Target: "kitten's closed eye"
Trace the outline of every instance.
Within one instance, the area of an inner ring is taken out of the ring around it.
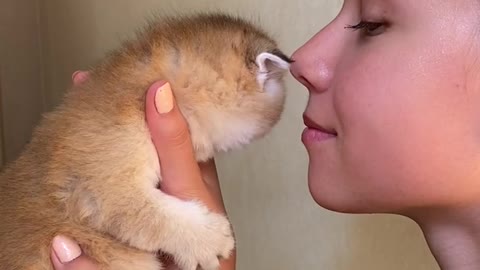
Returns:
[[[279,49],[275,49],[269,52],[274,55],[279,57],[281,59],[290,64],[294,62],[294,60],[287,56],[281,51]]]

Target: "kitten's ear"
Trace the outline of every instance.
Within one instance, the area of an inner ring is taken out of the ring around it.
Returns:
[[[267,77],[272,77],[268,75],[274,75],[278,73],[281,73],[289,69],[291,61],[290,59],[278,50],[275,50],[271,52],[264,52],[259,54],[256,59],[256,62],[259,68],[259,73],[263,74],[267,74]]]
[[[262,89],[265,90],[265,83],[272,79],[280,79],[285,71],[289,70],[290,65],[293,61],[286,57],[280,50],[276,49],[269,52],[263,52],[259,54],[256,58],[256,63],[258,67],[257,80]]]

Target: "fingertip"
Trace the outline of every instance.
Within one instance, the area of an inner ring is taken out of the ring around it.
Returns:
[[[189,132],[187,123],[181,112],[175,102],[175,98],[169,83],[165,81],[158,81],[150,86],[146,94],[146,120],[154,141],[164,141],[176,147],[179,139],[182,143],[188,139]]]
[[[78,85],[86,81],[89,75],[89,72],[87,71],[75,71],[72,75],[72,80],[74,85]]]
[[[51,259],[51,261],[54,270],[97,270],[99,269],[98,265],[95,264],[95,262],[88,258],[84,255],[83,254],[74,260],[67,263],[62,263],[54,251],[52,250],[50,255]]]
[[[55,254],[54,250],[52,250],[50,255],[54,270],[63,270],[67,269],[65,267],[60,261],[56,254]]]

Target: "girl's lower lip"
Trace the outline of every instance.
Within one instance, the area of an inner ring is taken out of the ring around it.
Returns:
[[[336,135],[328,133],[323,132],[319,130],[310,128],[306,127],[308,128],[305,128],[302,134],[302,142],[305,143],[309,143],[322,142],[336,137]]]

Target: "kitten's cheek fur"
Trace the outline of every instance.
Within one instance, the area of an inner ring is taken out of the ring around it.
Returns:
[[[253,117],[249,117],[244,114],[233,113],[229,114],[228,111],[223,111],[212,109],[208,109],[209,113],[208,115],[209,121],[200,123],[196,117],[187,117],[192,136],[192,141],[195,148],[196,159],[201,162],[206,161],[214,156],[214,152],[226,152],[232,150],[239,149],[255,140],[260,138],[270,131],[273,126],[277,123],[283,110],[285,99],[285,87],[282,80],[283,75],[289,69],[290,64],[277,55],[267,52],[262,52],[256,58],[256,63],[258,67],[256,78],[258,86],[262,93],[258,96],[253,96],[255,110],[263,110],[264,113],[258,113]],[[205,127],[210,124],[210,128]]]

